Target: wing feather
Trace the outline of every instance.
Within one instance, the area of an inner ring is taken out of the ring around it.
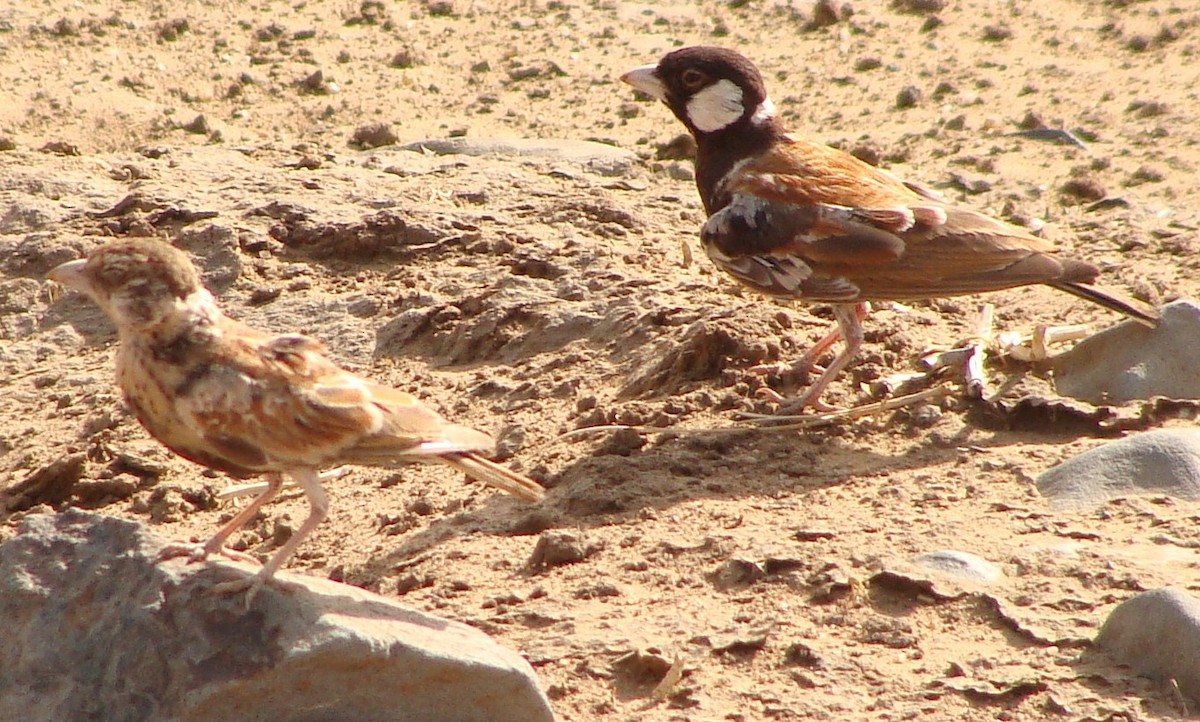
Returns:
[[[746,163],[739,164],[721,184],[729,202],[711,216],[700,234],[711,258],[744,283],[768,293],[835,302],[859,300],[909,299],[973,293],[1036,283],[1086,279],[1051,253],[1054,245],[1015,226],[976,212],[946,205],[935,194],[826,146],[793,139]]]
[[[222,338],[222,353],[214,356],[204,375],[189,386],[178,405],[182,420],[213,447],[238,456],[250,469],[273,470],[302,465],[319,466],[335,460],[340,452],[380,429],[383,415],[370,403],[368,382],[337,367],[324,356],[324,347],[314,340],[296,335],[265,337],[257,334],[229,333]]]
[[[448,454],[480,452],[491,454],[496,444],[490,435],[477,430],[448,422],[442,416],[413,396],[393,388],[372,384],[369,388],[372,402],[382,415],[382,424],[376,433],[365,437],[343,452],[342,463],[353,463],[378,466],[391,466],[410,462],[426,457]]]

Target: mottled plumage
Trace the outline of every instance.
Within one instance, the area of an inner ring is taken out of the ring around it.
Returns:
[[[223,543],[279,491],[284,473],[292,477],[309,497],[312,511],[301,526],[255,577],[255,586],[269,580],[327,513],[327,501],[318,479],[319,468],[347,464],[394,467],[417,461],[445,462],[475,478],[528,501],[538,501],[544,493],[536,482],[482,457],[495,447],[492,438],[481,431],[450,423],[409,394],[371,382],[332,363],[320,342],[299,334],[267,335],[223,314],[187,256],[165,242],[130,239],[102,246],[83,259],[62,264],[49,274],[52,279],[85,293],[108,314],[118,330],[117,380],[132,411],[153,436],[181,457],[240,478],[267,474],[267,489],[192,555],[197,558],[225,550]]]
[[[838,328],[795,364],[806,368],[841,335],[847,344],[817,381],[792,406],[817,405],[826,386],[855,355],[862,341],[861,318],[867,314],[866,301],[919,299],[991,291],[1032,284],[1046,284],[1110,308],[1149,325],[1157,323],[1159,313],[1141,302],[1093,285],[1100,270],[1092,264],[1059,256],[1051,244],[1023,229],[975,211],[947,204],[936,194],[838,150],[788,135],[777,120],[759,71],[742,55],[727,49],[699,46],[670,52],[657,65],[637,68],[621,79],[666,104],[697,141],[696,175],[698,190],[709,217],[701,230],[702,245],[715,263],[745,285],[771,296],[833,303]]]

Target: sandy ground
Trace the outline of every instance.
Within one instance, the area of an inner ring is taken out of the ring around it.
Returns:
[[[696,243],[703,216],[686,161],[657,158],[658,148],[682,131],[665,109],[637,99],[616,77],[680,45],[711,42],[741,49],[763,68],[777,105],[794,131],[877,157],[884,166],[978,208],[1017,220],[1042,219],[1047,238],[1104,268],[1106,281],[1156,303],[1197,294],[1199,11],[1183,1],[854,2],[851,15],[817,13],[811,2],[588,3],[180,2],[46,2],[0,6],[0,210],[0,487],[10,487],[62,457],[74,484],[62,502],[147,521],[169,538],[205,539],[231,511],[212,496],[229,482],[165,453],[129,416],[112,384],[113,332],[94,307],[43,282],[44,271],[115,235],[161,235],[193,253],[228,311],[258,326],[319,336],[344,365],[420,395],[450,417],[495,433],[509,462],[551,486],[548,502],[534,510],[435,468],[355,473],[330,483],[334,510],[289,569],[344,580],[483,629],[534,663],[562,719],[1139,720],[1184,715],[1189,709],[1171,689],[1133,676],[1085,647],[1113,605],[1144,588],[1199,585],[1195,506],[1163,498],[1123,500],[1087,514],[1053,514],[1031,486],[1038,473],[1116,433],[1068,404],[983,405],[958,396],[819,430],[560,436],[583,426],[632,423],[679,430],[737,426],[733,411],[763,409],[754,363],[795,357],[830,324],[828,307],[777,305],[740,290],[710,267]],[[870,381],[915,369],[919,354],[969,337],[980,297],[881,306],[867,323],[867,351],[829,394],[843,406],[874,398]],[[638,154],[635,161],[538,154],[477,157],[363,148],[362,126],[385,123],[399,143],[456,136],[475,142],[520,138],[595,140]],[[1000,327],[1025,331],[1040,323],[1115,322],[1113,315],[1046,288],[992,294]],[[973,552],[1002,567],[1005,578],[987,586],[928,578],[905,563],[913,555],[943,549]],[[267,555],[306,512],[294,494],[271,506],[236,542]],[[1084,147],[1013,134],[1039,126],[1070,131]],[[990,368],[996,386],[1028,369],[1001,363]],[[1131,412],[1129,428],[1184,425]],[[551,554],[528,565],[543,533]],[[653,692],[672,664],[683,676]]]

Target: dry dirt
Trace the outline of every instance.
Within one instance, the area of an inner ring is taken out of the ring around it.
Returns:
[[[688,429],[735,426],[733,411],[759,408],[754,363],[797,355],[831,323],[827,307],[777,305],[741,291],[710,267],[696,243],[702,214],[686,161],[656,159],[657,148],[682,130],[665,109],[637,99],[616,77],[685,43],[738,47],[762,66],[776,102],[793,130],[880,158],[883,165],[978,208],[1016,219],[1044,219],[1048,238],[1105,268],[1107,282],[1157,302],[1197,294],[1200,9],[1185,0],[857,1],[850,16],[817,12],[811,2],[479,2],[71,2],[49,0],[0,6],[0,194],[0,487],[9,487],[64,456],[42,498],[147,521],[166,537],[204,539],[231,513],[212,496],[230,481],[170,456],[126,412],[112,383],[113,332],[97,311],[75,295],[55,295],[43,273],[114,235],[161,235],[193,253],[228,312],[264,328],[313,333],[348,367],[419,394],[450,417],[495,433],[510,464],[546,481],[550,498],[534,510],[431,467],[392,473],[359,470],[330,484],[334,510],[289,569],[344,580],[485,630],[532,661],[563,720],[927,719],[932,720],[1137,720],[1186,714],[1179,697],[1084,648],[1113,606],[1139,590],[1170,584],[1198,589],[1196,508],[1170,499],[1131,499],[1085,514],[1052,514],[1030,483],[1040,472],[1115,432],[1067,404],[984,405],[961,397],[823,429],[690,435],[617,432],[559,438],[577,427],[617,423]],[[829,397],[842,405],[871,399],[870,380],[915,369],[918,354],[968,337],[979,297],[879,308],[868,323],[868,349]],[[436,155],[352,144],[361,126],[386,123],[400,143],[465,135],[471,142],[518,138],[598,140],[639,156],[583,161],[569,154]],[[994,294],[1000,327],[1116,320],[1110,313],[1041,287]],[[987,587],[925,580],[902,564],[914,554],[941,549],[971,551],[1001,565],[1006,578]],[[237,542],[266,555],[306,512],[293,494],[272,506]],[[1038,124],[1071,131],[1086,147],[1013,134]],[[1187,423],[1131,413],[1130,429]],[[660,696],[651,692],[674,661],[684,674]],[[1023,369],[992,366],[997,385]],[[530,567],[541,534],[547,555]]]

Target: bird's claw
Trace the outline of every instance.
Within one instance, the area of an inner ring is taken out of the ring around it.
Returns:
[[[189,563],[194,563],[206,560],[211,554],[216,553],[231,560],[260,565],[258,559],[251,555],[231,549],[223,545],[214,549],[204,544],[192,544],[176,543],[165,546],[156,557],[156,562],[161,562],[180,557],[186,557]]]
[[[252,575],[225,582],[217,583],[210,588],[210,593],[217,595],[233,595],[244,591],[245,595],[243,601],[246,609],[250,608],[255,597],[264,584],[264,580],[258,575]]]
[[[791,369],[791,365],[783,362],[758,364],[750,367],[746,370],[750,373],[764,376],[781,375]]]
[[[781,405],[776,414],[799,414],[806,406],[821,412],[831,411],[835,408],[824,404],[817,399],[809,400],[810,394],[805,393],[797,397],[788,397],[769,387],[763,386],[754,391],[756,397]],[[785,377],[789,375],[800,377],[808,377],[815,373],[824,374],[824,368],[818,365],[806,355],[797,361],[789,363],[779,362],[758,365],[748,368],[749,372],[765,376]]]
[[[207,558],[208,552],[205,545],[176,543],[167,545],[161,549],[155,558],[155,562],[162,562],[181,557],[186,557],[189,563],[193,563],[203,561]]]
[[[778,408],[774,411],[774,415],[781,416],[789,416],[801,414],[805,409],[810,409],[818,413],[828,413],[838,411],[838,408],[825,403],[818,398],[809,398],[812,394],[806,393],[796,397],[787,397],[768,387],[763,387],[755,390],[755,396],[778,404]]]
[[[750,367],[746,370],[752,374],[764,376],[776,376],[783,377],[789,375],[803,376],[815,373],[819,375],[824,373],[824,368],[806,356],[795,362],[778,362],[759,364]]]
[[[273,574],[265,576],[261,572],[255,574],[224,582],[213,585],[210,590],[212,594],[229,595],[245,592],[244,603],[248,610],[259,591],[269,584],[278,589],[287,591],[300,589],[302,585],[290,582],[286,582],[278,579]]]
[[[830,413],[839,411],[838,407],[826,403],[817,398],[807,398],[811,395],[807,393],[792,399],[781,399],[779,408],[774,412],[780,416],[786,416],[799,415],[808,408],[817,413]]]
[[[768,387],[761,387],[754,392],[757,397],[773,402],[782,404],[787,400],[785,396],[774,390]]]

